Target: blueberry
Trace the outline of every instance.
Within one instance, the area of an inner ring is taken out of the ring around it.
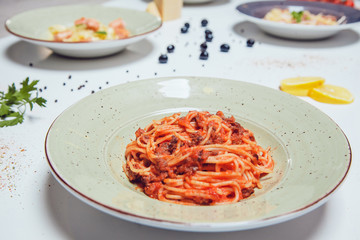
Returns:
[[[184,26],[184,27],[181,28],[181,33],[187,33],[188,32],[188,28]]]
[[[254,45],[255,41],[254,39],[248,39],[246,43],[247,45],[247,47],[252,47]]]
[[[213,35],[211,34],[206,34],[205,38],[207,42],[211,42],[213,38]]]
[[[167,52],[169,53],[173,53],[175,48],[175,46],[173,45],[169,45],[167,48]]]
[[[201,22],[201,26],[204,27],[206,27],[208,23],[208,20],[207,19],[203,19]]]
[[[160,54],[159,61],[161,63],[167,63],[168,59],[167,55],[166,54],[162,54],[161,56]]]
[[[222,44],[220,47],[221,52],[228,52],[230,50],[230,46],[227,44]]]
[[[201,51],[206,51],[207,47],[208,47],[206,42],[205,42],[201,44],[200,47]]]
[[[212,34],[212,31],[208,29],[205,30],[205,35]]]
[[[187,22],[183,25],[187,28],[191,27],[189,26],[191,25]]]
[[[203,60],[207,60],[209,56],[208,52],[206,51],[202,51],[200,55],[200,59]]]

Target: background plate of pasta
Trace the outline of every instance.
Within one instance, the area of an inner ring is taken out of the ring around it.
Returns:
[[[23,40],[42,46],[49,48],[58,54],[71,57],[87,58],[107,56],[121,51],[131,44],[143,39],[149,34],[159,29],[162,25],[161,19],[150,14],[144,11],[98,5],[66,5],[62,6],[50,7],[32,10],[15,15],[6,21],[5,26],[9,32]]]
[[[48,131],[45,142],[46,157],[52,173],[62,186],[79,199],[99,210],[122,219],[154,227],[176,230],[206,232],[216,232],[242,230],[262,227],[283,222],[305,214],[325,203],[346,177],[351,163],[351,149],[346,137],[342,131],[327,115],[300,99],[280,91],[249,83],[225,79],[202,77],[173,77],[142,80],[112,87],[88,96],[66,110],[54,120]]]
[[[301,40],[323,39],[334,35],[343,30],[359,26],[360,18],[360,11],[354,8],[347,6],[322,2],[306,1],[254,1],[241,4],[237,8],[242,17],[246,20],[254,23],[265,32],[278,37]]]

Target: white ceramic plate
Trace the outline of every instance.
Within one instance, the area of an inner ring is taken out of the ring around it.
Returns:
[[[5,26],[8,31],[21,39],[38,45],[47,47],[51,49],[56,53],[66,56],[85,58],[107,56],[121,51],[128,45],[141,40],[151,33],[159,29],[163,25],[160,19],[144,11],[112,7],[107,7],[99,5],[68,5],[37,9],[21,13],[10,18],[6,21]],[[127,28],[131,34],[130,38],[117,40],[105,40],[94,42],[79,42],[75,43],[65,42],[58,42],[50,41],[48,28],[53,25],[58,24],[71,26],[75,20],[82,17],[89,17],[94,18],[107,25],[110,22],[120,17],[124,20]]]
[[[112,87],[87,97],[67,109],[52,124],[48,132],[45,143],[46,156],[52,172],[56,179],[72,194],[95,208],[120,218],[138,223],[160,228],[190,231],[208,232],[242,230],[266,226],[288,220],[309,212],[324,203],[343,181],[349,169],[351,161],[351,150],[346,137],[338,126],[326,115],[304,101],[283,92],[258,85],[224,79],[188,77],[178,77],[142,80]],[[262,180],[263,188],[256,190],[254,195],[237,203],[219,206],[185,206],[163,202],[150,198],[138,190],[128,180],[122,169],[125,147],[135,137],[134,133],[140,127],[146,126],[153,120],[178,112],[185,113],[191,109],[206,110],[214,113],[221,109],[227,117],[232,115],[245,127],[253,131],[257,142],[262,146],[270,146],[275,163],[275,171]]]
[[[334,35],[343,30],[352,28],[356,26],[360,26],[360,11],[356,9],[342,5],[319,2],[297,1],[250,1],[252,2],[243,3],[236,8],[245,19],[258,25],[259,28],[268,33],[275,36],[292,39],[304,40],[323,39]],[[296,24],[292,24],[282,23],[265,20],[263,18],[265,14],[275,7],[284,9],[288,9],[291,11],[302,11],[307,10],[314,14],[322,13],[335,16],[339,19],[344,16],[346,21],[342,24],[333,26],[316,26]]]

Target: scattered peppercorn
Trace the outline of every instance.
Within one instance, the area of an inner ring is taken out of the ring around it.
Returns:
[[[211,42],[213,39],[213,35],[211,34],[206,34],[205,38],[207,42]]]
[[[187,33],[188,32],[188,28],[184,26],[184,27],[181,28],[181,33]]]
[[[169,45],[167,48],[167,52],[169,53],[173,53],[175,48],[175,46],[173,45]]]
[[[201,26],[204,27],[206,27],[208,24],[208,20],[207,19],[203,19],[201,22]]]
[[[33,63],[30,62],[29,65],[31,67],[33,67]]]
[[[208,52],[206,51],[202,51],[200,55],[200,59],[203,60],[207,60],[209,56]]]
[[[205,30],[205,35],[210,34],[212,34],[212,31],[208,29]]]
[[[159,62],[162,63],[167,63],[168,62],[168,58],[166,54],[161,54],[159,58]]]
[[[200,47],[201,51],[205,51],[207,48],[208,47],[206,42],[205,42],[201,44]]]
[[[222,44],[220,47],[221,52],[228,52],[230,50],[230,46],[227,44]]]
[[[248,39],[246,43],[247,45],[247,47],[252,47],[254,45],[255,41],[254,39]]]

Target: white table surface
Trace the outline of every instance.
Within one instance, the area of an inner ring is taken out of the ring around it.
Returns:
[[[360,100],[360,29],[346,30],[331,38],[319,41],[306,41],[302,42],[280,39],[264,34],[254,25],[244,21],[234,9],[242,1],[219,0],[209,4],[199,5],[186,5],[183,9],[181,19],[165,23],[160,30],[146,39],[129,47],[122,53],[104,58],[83,60],[66,58],[55,55],[50,50],[21,41],[3,31],[0,40],[0,90],[4,92],[9,84],[20,82],[27,77],[40,80],[38,86],[43,89],[41,96],[48,100],[46,108],[35,107],[32,112],[27,111],[24,124],[0,129],[0,239],[174,239],[265,239],[269,240],[292,239],[324,240],[335,239],[360,239],[360,229],[358,221],[360,214],[359,194],[360,176]],[[44,138],[51,123],[62,111],[79,100],[95,91],[126,82],[164,76],[206,76],[227,78],[255,83],[277,89],[281,80],[285,78],[299,76],[323,76],[328,83],[347,87],[355,96],[355,102],[348,105],[333,105],[316,102],[308,98],[302,98],[330,116],[342,129],[349,139],[353,152],[351,169],[345,181],[324,205],[305,215],[287,222],[259,229],[222,233],[198,233],[164,230],[140,225],[115,218],[92,208],[79,200],[62,188],[51,175],[44,153]],[[200,20],[206,17],[209,21],[208,28],[212,30],[215,36],[213,42],[208,44],[210,57],[207,61],[199,60],[199,46],[203,39],[203,30],[200,26]],[[114,0],[106,5],[125,7],[145,10],[148,1],[134,0]],[[175,53],[169,54],[168,64],[159,64],[157,59],[161,53],[165,53],[168,44],[175,44]],[[192,25],[188,34],[180,34],[180,28],[186,21]],[[220,53],[219,46],[223,43],[228,43],[231,48],[229,53]],[[246,40],[251,37],[257,40],[253,48],[246,48]],[[84,83],[85,87],[78,89]]]

